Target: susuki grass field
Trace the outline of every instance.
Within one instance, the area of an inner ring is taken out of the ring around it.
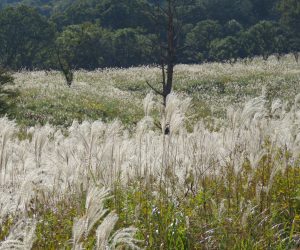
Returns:
[[[15,72],[15,84],[4,86],[0,96],[2,117],[0,124],[0,249],[228,249],[297,249],[300,244],[300,67],[289,55],[278,62],[275,58],[265,61],[258,58],[251,61],[229,64],[178,65],[175,70],[175,92],[169,96],[166,109],[161,108],[160,99],[152,94],[147,87],[146,80],[154,84],[159,81],[159,70],[153,67],[144,67],[125,69],[108,69],[91,72],[75,71],[75,81],[70,89],[66,86],[59,72]],[[171,134],[163,135],[161,130],[167,123],[170,127]]]
[[[72,87],[68,88],[62,75],[58,72],[30,72],[24,71],[15,74],[15,85],[6,87],[1,99],[1,113],[12,119],[16,119],[18,123],[30,126],[38,123],[43,124],[48,123],[67,126],[71,125],[74,119],[81,121],[88,119],[95,120],[99,119],[106,120],[112,120],[118,117],[124,124],[131,125],[136,123],[143,117],[142,100],[150,90],[146,83],[146,80],[159,87],[160,75],[160,69],[153,67],[141,67],[126,69],[107,69],[90,72],[82,71],[75,72],[75,80]],[[225,117],[227,107],[234,104],[242,106],[245,101],[261,94],[263,88],[267,89],[268,98],[281,98],[285,101],[293,99],[299,91],[299,67],[292,56],[287,56],[279,62],[273,58],[266,62],[260,59],[255,59],[250,62],[240,62],[233,65],[216,63],[199,65],[178,65],[175,70],[174,88],[176,92],[193,98],[190,113],[196,121],[202,118],[213,117]]]

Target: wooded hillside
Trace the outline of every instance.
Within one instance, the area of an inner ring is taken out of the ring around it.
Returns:
[[[0,2],[0,63],[4,68],[18,69],[22,68],[35,69],[58,68],[58,56],[72,68],[78,68],[91,69],[105,67],[126,67],[144,64],[158,63],[158,54],[157,37],[165,35],[158,22],[163,21],[153,18],[153,13],[157,14],[160,10],[158,5],[163,6],[165,1],[145,0],[77,0],[73,1],[59,0],[8,0]],[[276,54],[280,60],[281,54],[294,53],[297,60],[300,46],[300,4],[298,0],[193,0],[177,1],[176,25],[181,28],[176,41],[178,43],[177,62],[184,63],[201,63],[207,61],[228,61],[232,62],[239,58],[262,56],[266,59],[270,54]]]

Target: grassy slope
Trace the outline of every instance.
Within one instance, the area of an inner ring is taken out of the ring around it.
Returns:
[[[195,183],[192,175],[188,176],[184,182],[185,192],[183,196],[173,197],[169,192],[174,192],[168,185],[176,188],[177,179],[171,175],[169,183],[162,183],[159,187],[154,178],[152,182],[144,182],[143,178],[134,180],[124,189],[117,179],[113,192],[114,197],[107,205],[111,210],[115,210],[119,216],[118,228],[134,224],[140,230],[138,236],[147,244],[146,249],[268,249],[291,249],[299,239],[300,204],[299,199],[300,190],[298,162],[293,161],[289,151],[274,148],[267,140],[260,145],[264,155],[254,169],[246,157],[237,175],[234,166],[229,164],[219,173],[201,177],[201,183]],[[141,100],[148,91],[145,80],[159,81],[159,70],[151,68],[134,68],[125,70],[115,69],[93,72],[77,71],[74,85],[70,89],[64,85],[62,76],[56,72],[21,72],[15,74],[16,84],[12,86],[6,86],[1,97],[1,112],[6,114],[11,118],[15,118],[20,125],[31,125],[49,122],[57,125],[68,126],[74,118],[80,120],[89,119],[94,120],[99,118],[110,120],[117,117],[129,125],[134,124],[142,115]],[[279,63],[273,59],[267,62],[255,60],[246,65],[239,63],[234,65],[210,64],[189,66],[181,65],[176,68],[175,86],[176,90],[193,97],[193,106],[191,112],[195,118],[223,116],[227,106],[234,104],[240,106],[244,100],[260,94],[264,85],[271,99],[278,97],[292,102],[299,89],[300,68],[289,56]],[[80,196],[59,202],[54,209],[50,204],[36,202],[32,212],[39,220],[36,231],[36,239],[33,249],[71,249],[68,241],[72,236],[72,228],[74,217],[82,216],[84,212],[85,192]],[[15,221],[10,217],[2,223],[0,231],[0,240],[4,240]],[[85,241],[86,248],[91,250],[95,240],[92,233]],[[266,194],[260,186],[272,179],[272,189]],[[286,169],[278,172],[271,178],[273,171],[278,165],[284,165]],[[200,185],[199,192],[193,191],[195,185]],[[238,149],[232,153],[239,155]]]
[[[68,88],[59,72],[20,72],[15,74],[15,85],[6,87],[1,97],[1,115],[6,113],[9,118],[14,119],[20,124],[31,126],[38,123],[42,124],[49,123],[56,125],[69,126],[74,119],[81,121],[87,119],[94,120],[98,119],[109,120],[118,118],[124,123],[130,125],[135,124],[142,116],[141,101],[149,90],[145,82],[147,80],[155,84],[160,80],[159,70],[155,68],[142,67],[138,68],[98,70],[93,72],[77,71],[73,87]],[[293,99],[300,89],[299,81],[300,75],[300,69],[291,56],[278,62],[273,58],[266,62],[256,59],[246,64],[241,62],[233,65],[216,63],[199,65],[178,65],[175,70],[174,86],[176,91],[193,97],[193,105],[191,113],[196,120],[205,117],[223,117],[228,106],[234,104],[240,104],[251,97],[260,95],[262,88],[266,88],[267,92],[273,99],[279,97],[289,101]]]

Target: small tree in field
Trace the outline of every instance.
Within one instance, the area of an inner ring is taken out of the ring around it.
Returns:
[[[156,0],[150,7],[150,15],[154,21],[155,25],[157,28],[155,41],[153,42],[155,50],[157,54],[158,64],[161,70],[161,87],[157,88],[154,85],[147,81],[147,83],[152,90],[157,94],[161,95],[163,99],[163,105],[166,106],[166,102],[168,95],[172,92],[173,86],[173,80],[174,68],[176,64],[176,56],[178,49],[178,42],[179,34],[181,29],[181,25],[178,20],[179,12],[183,10],[184,1],[180,0],[170,0],[162,1]]]
[[[69,61],[64,57],[63,56],[59,50],[58,48],[57,50],[57,55],[58,65],[60,70],[64,76],[65,79],[68,86],[69,87],[71,87],[72,81],[73,83],[74,74],[73,70]]]
[[[156,28],[156,34],[152,46],[153,44],[154,51],[158,66],[161,71],[161,76],[160,87],[147,81],[146,82],[151,89],[158,95],[162,96],[164,111],[165,114],[165,108],[167,104],[167,98],[171,93],[173,89],[173,82],[174,68],[177,62],[178,51],[184,49],[179,47],[179,42],[181,31],[184,23],[179,21],[179,17],[183,18],[186,8],[184,7],[188,5],[188,0],[167,0],[163,1],[159,0],[154,0],[150,5],[149,12]],[[164,134],[170,134],[171,132],[170,124],[168,122],[161,127]]]
[[[80,37],[76,36],[76,33],[71,29],[65,29],[57,38],[55,44],[55,49],[58,65],[59,70],[61,71],[64,76],[65,79],[68,86],[71,87],[73,81],[74,75],[74,69],[73,62],[76,55],[75,51],[77,47],[75,46],[80,43]]]

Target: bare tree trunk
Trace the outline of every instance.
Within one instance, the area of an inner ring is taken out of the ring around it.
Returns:
[[[157,88],[147,81],[146,82],[152,90],[163,98],[163,106],[166,107],[167,103],[167,99],[168,95],[172,92],[173,88],[173,82],[174,68],[176,64],[177,38],[178,29],[177,24],[175,30],[176,18],[177,15],[176,10],[176,0],[166,0],[166,6],[161,7],[159,3],[157,4],[157,8],[152,16],[153,16],[159,27],[160,23],[159,22],[160,18],[163,15],[165,22],[161,28],[165,29],[165,37],[161,38],[161,30],[158,31],[158,41],[157,41],[160,52],[160,60],[159,64],[161,69],[162,74],[161,85],[162,83],[161,89]],[[164,131],[165,135],[170,133],[170,129],[167,125]]]
[[[158,90],[151,85],[148,81],[147,83],[155,92],[163,97],[163,105],[166,106],[167,97],[171,92],[173,88],[173,79],[174,69],[176,57],[176,43],[175,38],[174,15],[174,5],[173,0],[168,0],[168,4],[167,9],[163,11],[167,18],[167,41],[165,47],[162,42],[160,45],[160,65],[162,72],[162,91]],[[160,9],[160,7],[157,8]]]
[[[298,63],[299,61],[299,52],[293,52],[294,57],[296,62]]]
[[[172,3],[172,0],[168,0],[168,13],[167,11],[168,17],[168,31],[167,38],[168,42],[167,51],[167,81],[163,92],[164,96],[164,105],[166,105],[166,100],[167,96],[171,93],[173,86],[173,78],[175,59],[175,40],[174,19],[174,15]]]

